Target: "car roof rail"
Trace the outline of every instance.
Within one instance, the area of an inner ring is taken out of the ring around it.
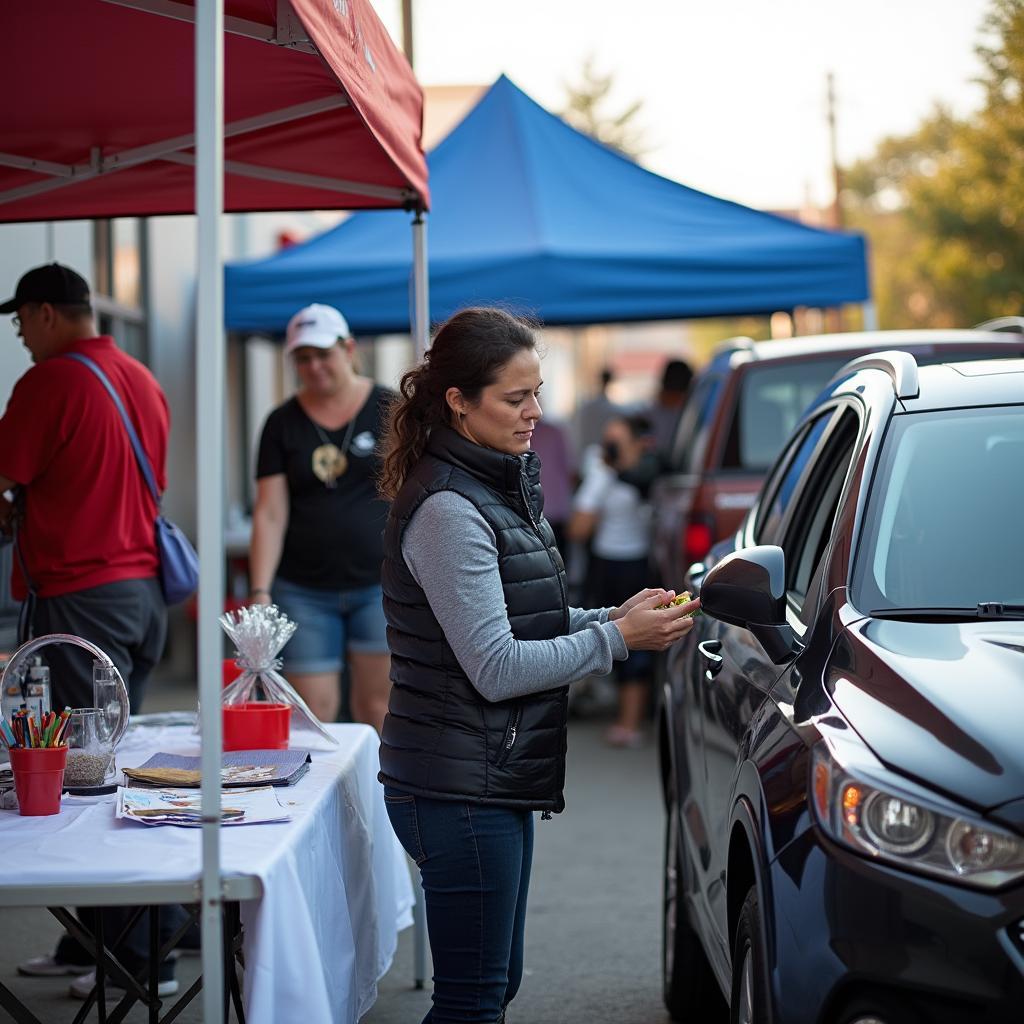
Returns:
[[[891,378],[897,398],[901,399],[918,397],[920,391],[917,361],[911,353],[897,350],[887,350],[855,358],[845,365],[836,375],[847,376],[860,370],[869,369],[878,369],[887,373]]]
[[[735,336],[723,340],[716,345],[714,350],[715,354],[720,354],[726,352],[743,351],[748,352],[752,360],[758,358],[756,346],[756,342],[751,338],[747,336]]]
[[[1024,333],[1024,316],[1005,316],[983,322],[972,328],[979,331],[998,332]]]

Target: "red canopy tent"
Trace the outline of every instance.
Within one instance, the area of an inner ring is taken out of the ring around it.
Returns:
[[[424,212],[428,208],[427,169],[421,146],[422,91],[367,0],[15,0],[4,5],[0,84],[9,109],[0,146],[0,222],[197,213],[197,427],[198,535],[200,556],[199,689],[202,712],[202,799],[203,833],[202,904],[204,1019],[216,1020],[222,1009],[219,830],[221,740],[220,701],[221,636],[217,619],[223,596],[223,405],[225,376],[221,212],[332,208],[407,208],[414,211],[415,333],[422,351],[427,331]]]
[[[0,88],[9,105],[0,151],[0,221],[16,221],[184,213],[195,210],[193,82],[195,4],[181,0],[24,0],[5,8]],[[423,95],[404,56],[397,50],[366,0],[225,0],[224,209],[230,211],[428,206],[427,170],[420,144]]]

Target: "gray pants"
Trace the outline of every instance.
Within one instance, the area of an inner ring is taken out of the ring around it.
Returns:
[[[112,583],[51,598],[37,598],[32,621],[33,636],[55,633],[73,633],[95,644],[111,658],[127,684],[132,714],[140,711],[147,679],[163,652],[166,635],[166,607],[157,579],[140,579]],[[52,708],[93,706],[92,671],[93,659],[87,651],[69,644],[46,646],[41,652],[50,669]],[[124,943],[133,966],[148,959],[148,926],[145,914]],[[69,935],[62,936],[55,955],[63,961],[83,965],[84,970],[92,961],[92,951],[83,950]],[[133,909],[127,906],[103,909],[105,937],[111,943]],[[181,907],[168,907],[160,913],[160,929],[162,942],[184,919]],[[95,908],[78,911],[86,925],[94,925]]]
[[[158,580],[151,578],[115,582],[55,597],[37,599],[32,621],[33,636],[55,633],[71,633],[90,641],[107,653],[122,675],[128,688],[132,713],[139,713],[150,673],[162,655],[166,636],[166,608]],[[93,706],[92,672],[93,660],[89,652],[75,646],[53,644],[40,651],[50,669],[52,708]]]

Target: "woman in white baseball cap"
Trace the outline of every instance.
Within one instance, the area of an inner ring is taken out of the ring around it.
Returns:
[[[341,701],[340,672],[347,659],[351,683],[350,708],[353,718],[380,730],[389,697],[389,660],[380,584],[383,530],[389,506],[378,497],[375,482],[379,472],[378,443],[393,393],[356,372],[354,341],[344,316],[330,305],[313,304],[296,313],[287,326],[285,350],[293,359],[300,386],[295,395],[270,413],[262,430],[257,463],[257,493],[250,550],[250,599],[262,603],[276,603],[299,627],[283,653],[285,675],[322,721],[336,721]]]

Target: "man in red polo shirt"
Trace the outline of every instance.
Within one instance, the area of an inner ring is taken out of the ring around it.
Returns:
[[[18,380],[0,422],[0,493],[17,487],[16,508],[0,497],[0,524],[18,516],[12,590],[17,598],[35,600],[29,617],[33,634],[73,633],[92,641],[111,657],[129,686],[132,711],[139,711],[147,678],[162,653],[166,630],[166,610],[158,579],[158,559],[154,532],[155,504],[141,473],[119,412],[100,380],[85,365],[62,356],[74,352],[88,356],[102,369],[120,396],[153,467],[159,489],[163,492],[169,420],[166,399],[149,369],[120,350],[110,336],[97,336],[88,284],[73,269],[54,263],[28,271],[18,283],[15,296],[0,307],[0,313],[15,312],[14,323],[35,364]],[[50,668],[53,707],[92,705],[92,660],[82,649],[52,644],[42,652]]]
[[[72,633],[91,641],[108,654],[128,684],[132,712],[140,710],[145,684],[164,647],[167,612],[158,578],[159,565],[154,531],[155,503],[145,483],[118,409],[101,382],[88,367],[64,355],[81,352],[99,366],[120,396],[152,466],[160,493],[164,490],[169,417],[165,396],[147,368],[120,350],[110,336],[97,336],[87,281],[70,268],[54,263],[28,271],[19,281],[13,298],[0,306],[0,313],[15,313],[14,324],[35,365],[18,380],[0,423],[0,493],[17,489],[14,504],[0,496],[0,527],[17,526],[12,590],[17,598],[27,599],[32,634]],[[92,706],[92,658],[80,648],[52,644],[41,651],[49,665],[54,708]],[[86,971],[92,955],[65,934],[54,954],[30,958],[17,966],[20,974],[57,977]],[[122,961],[134,972],[146,964],[148,924],[144,914],[124,943]],[[159,996],[173,995],[178,989],[172,961],[159,965]],[[104,910],[104,925],[108,935],[118,934],[132,907]],[[184,919],[180,910],[168,907],[159,919],[162,940]],[[89,972],[71,983],[71,995],[85,999],[96,979]],[[84,921],[92,921],[91,912],[81,912]]]

